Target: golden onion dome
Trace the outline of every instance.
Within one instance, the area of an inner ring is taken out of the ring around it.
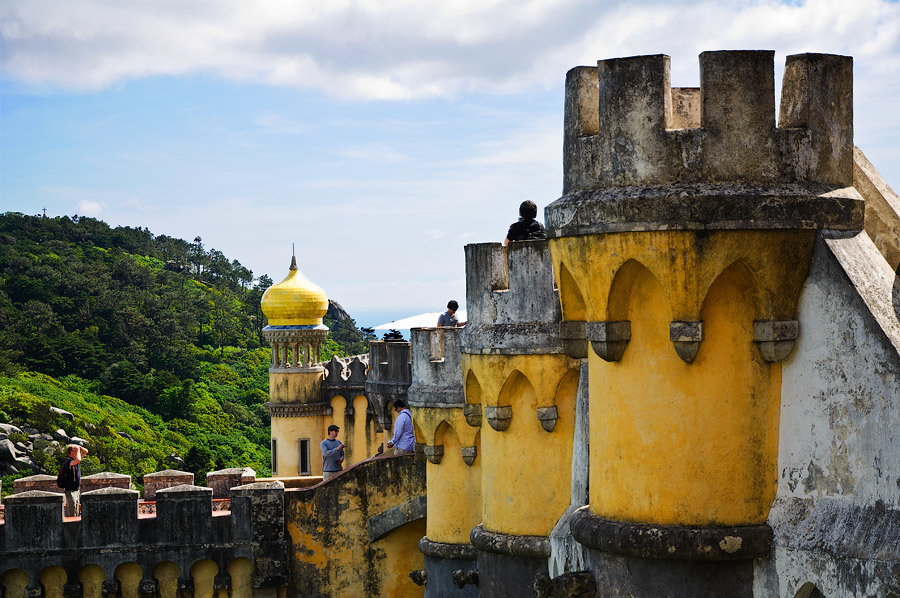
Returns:
[[[327,295],[322,288],[308,280],[299,270],[296,264],[296,258],[292,257],[289,274],[284,280],[267,288],[261,300],[261,309],[272,326],[283,326],[322,325],[322,319],[327,311],[329,303]]]

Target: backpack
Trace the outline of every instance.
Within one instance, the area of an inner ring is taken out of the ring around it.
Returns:
[[[70,475],[66,471],[66,463],[65,460],[60,469],[56,481],[57,487],[61,488],[65,488],[67,482]]]

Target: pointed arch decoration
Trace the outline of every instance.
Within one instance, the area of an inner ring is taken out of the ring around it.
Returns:
[[[480,427],[482,422],[482,416],[483,392],[480,384],[474,371],[470,369],[466,375],[465,384],[465,395],[466,403],[464,406],[464,415],[468,424],[473,427]]]

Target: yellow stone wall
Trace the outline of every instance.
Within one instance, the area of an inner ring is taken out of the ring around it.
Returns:
[[[286,490],[285,495],[285,513],[288,542],[290,578],[287,594],[293,598],[312,596],[365,596],[420,597],[424,595],[424,588],[413,583],[409,576],[410,571],[424,568],[424,557],[418,549],[417,541],[425,535],[425,519],[419,519],[404,524],[382,538],[370,542],[368,522],[371,518],[423,495],[425,491],[425,472],[412,456],[378,458],[341,475],[338,483],[329,482],[307,489]]]
[[[426,462],[426,473],[429,492],[427,524],[427,536],[430,541],[451,544],[468,544],[470,532],[482,519],[480,428],[470,426],[466,421],[461,408],[432,408],[416,407],[413,411],[414,422],[420,437],[426,445],[443,447],[443,455],[438,463]],[[464,463],[461,447],[474,447],[476,455],[471,465]]]
[[[296,477],[301,475],[299,471],[299,438],[310,438],[310,475],[317,476],[322,476],[322,461],[320,443],[325,437],[323,430],[327,427],[324,416],[305,416],[303,417],[271,417],[271,437],[277,441],[277,465],[275,477]]]
[[[513,406],[513,415],[508,429],[504,431],[493,430],[486,416],[482,419],[480,456],[481,460],[482,523],[485,530],[514,535],[548,535],[570,502],[571,457],[574,422],[574,405],[578,382],[578,363],[561,354],[535,355],[462,355],[462,369],[467,402],[474,403],[480,400],[484,406]],[[559,417],[553,432],[544,431],[537,416],[537,407],[557,407]]]
[[[776,492],[781,365],[764,361],[753,340],[753,320],[793,320],[798,295],[808,267],[815,233],[791,231],[737,231],[709,232],[663,231],[571,237],[550,241],[565,320],[631,321],[631,337],[621,361],[606,362],[589,349],[590,391],[590,503],[593,513],[609,519],[660,524],[701,526],[763,524]],[[669,335],[670,321],[703,321],[704,335],[692,364],[677,356]]]
[[[321,401],[321,388],[324,377],[324,371],[300,372],[269,372],[270,389],[269,400],[274,403],[315,403]]]
[[[368,401],[364,395],[358,395],[352,398],[353,415],[346,415],[346,409],[348,401],[345,397],[338,395],[331,402],[333,412],[332,416],[326,417],[320,440],[327,436],[327,426],[333,423],[340,427],[338,439],[346,444],[344,468],[375,455],[378,449],[383,443],[383,434],[376,432],[379,428],[376,416],[367,417]]]
[[[299,438],[310,438],[310,476],[322,476],[322,460],[320,442],[327,437],[328,425],[335,424],[341,428],[337,438],[346,444],[344,465],[345,469],[376,454],[383,441],[383,435],[377,432],[376,417],[367,417],[366,413],[368,405],[366,397],[359,395],[353,398],[354,415],[346,415],[347,401],[343,396],[336,396],[331,402],[332,416],[319,415],[288,417],[271,417],[271,437],[277,440],[277,478],[299,476]]]

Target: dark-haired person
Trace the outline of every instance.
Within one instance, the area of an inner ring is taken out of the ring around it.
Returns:
[[[333,424],[328,426],[327,432],[328,437],[321,442],[320,446],[322,457],[323,481],[341,472],[344,459],[344,451],[345,445],[336,438],[340,428]]]
[[[520,216],[519,220],[511,225],[504,242],[505,247],[510,241],[516,241],[542,239],[546,238],[543,225],[535,219],[537,214],[537,207],[535,203],[531,201],[525,201],[520,205],[519,212]]]
[[[438,319],[437,327],[456,327],[465,325],[465,322],[459,322],[455,315],[458,309],[458,302],[454,300],[450,300],[447,305],[447,311],[441,314]]]
[[[80,498],[80,484],[81,478],[80,463],[83,457],[88,453],[88,449],[82,446],[75,444],[70,444],[66,447],[68,455],[62,467],[61,475],[65,497],[65,502],[64,513],[66,517],[77,517]]]
[[[399,400],[394,403],[394,409],[397,414],[394,424],[394,434],[392,440],[387,443],[387,448],[394,448],[394,455],[414,453],[415,439],[410,411],[402,400]]]

